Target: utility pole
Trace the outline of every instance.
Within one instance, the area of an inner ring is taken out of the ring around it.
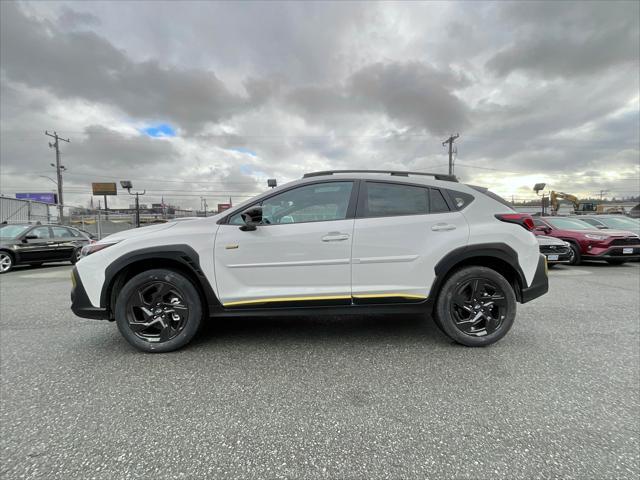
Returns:
[[[45,135],[49,136],[55,139],[54,143],[49,142],[49,147],[55,149],[56,155],[56,163],[50,165],[56,167],[57,179],[58,199],[59,223],[62,223],[63,217],[63,186],[62,171],[66,169],[60,162],[59,140],[66,141],[64,142],[70,143],[70,140],[59,137],[55,131],[51,134],[47,131],[45,131]]]
[[[456,139],[460,137],[459,133],[454,134],[456,135],[451,135],[448,139],[443,142],[442,145],[445,146],[448,144],[449,167],[449,175],[454,175],[453,162],[453,156],[454,150],[453,145]],[[457,153],[457,150],[454,151]]]
[[[602,202],[604,194],[608,193],[610,191],[606,190],[600,190],[599,194],[600,196],[600,201]]]

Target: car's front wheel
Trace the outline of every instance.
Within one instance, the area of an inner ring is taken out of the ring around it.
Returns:
[[[462,268],[451,275],[444,284],[437,299],[435,312],[437,321],[446,335],[458,343],[473,347],[490,345],[505,336],[514,322],[516,311],[516,301],[515,294],[511,285],[502,275],[491,269],[479,266],[470,266]]]
[[[119,331],[130,344],[145,352],[169,352],[180,348],[190,342],[198,330],[201,323],[202,311],[202,303],[196,287],[188,278],[177,272],[165,269],[154,269],[140,273],[129,280],[118,294],[115,306],[115,318]]]
[[[0,274],[9,272],[13,267],[14,263],[13,256],[9,253],[4,251],[0,251]]]

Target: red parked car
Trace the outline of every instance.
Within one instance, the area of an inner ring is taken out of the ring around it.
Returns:
[[[535,217],[534,222],[534,234],[539,235],[545,235],[555,237],[569,242],[572,250],[570,263],[574,265],[580,264],[581,260],[604,260],[611,264],[622,264],[627,261],[640,259],[640,237],[632,232],[617,230],[600,230],[593,226],[576,218],[562,217]]]

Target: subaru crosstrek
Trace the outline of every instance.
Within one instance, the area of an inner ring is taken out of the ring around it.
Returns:
[[[514,323],[517,302],[525,303],[548,291],[545,257],[539,252],[530,215],[516,213],[501,199],[483,188],[467,186],[446,175],[403,172],[353,170],[317,172],[257,196],[243,204],[212,217],[188,219],[114,234],[84,249],[83,256],[73,269],[72,311],[81,317],[114,320],[126,341],[146,352],[166,352],[182,347],[193,338],[205,317],[269,316],[317,314],[430,313],[441,330],[454,341],[469,346],[488,346],[503,337]]]

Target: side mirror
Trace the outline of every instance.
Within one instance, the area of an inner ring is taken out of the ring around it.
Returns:
[[[535,231],[540,232],[547,234],[551,232],[551,230],[549,227],[543,226],[537,226],[535,229]]]
[[[241,217],[245,224],[238,228],[243,231],[255,231],[258,225],[262,224],[262,207],[258,205],[250,207],[241,213]]]
[[[29,240],[36,240],[40,238],[36,235],[26,235],[23,239],[24,243],[25,242]]]

